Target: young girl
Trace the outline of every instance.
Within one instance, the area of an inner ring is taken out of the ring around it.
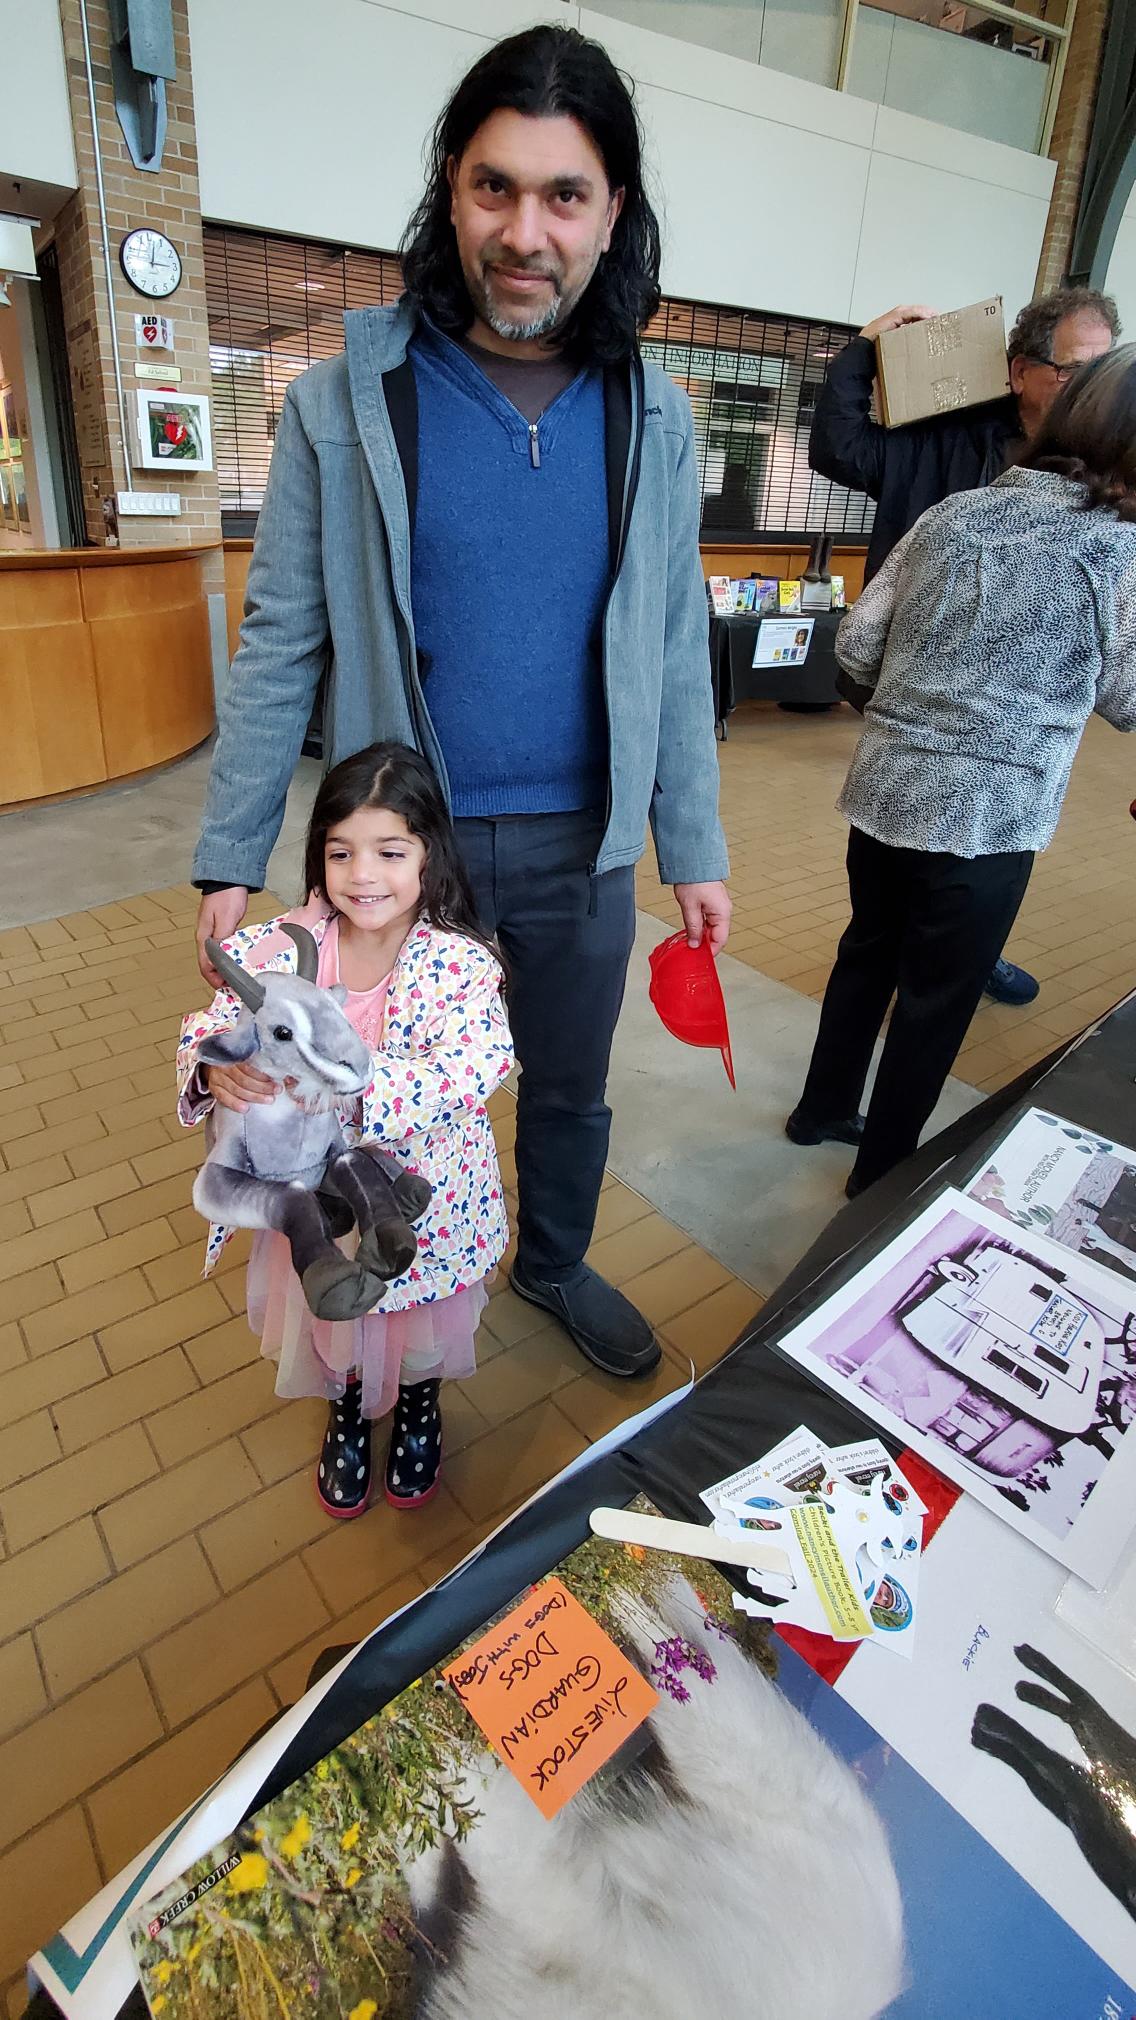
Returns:
[[[277,1395],[327,1397],[330,1416],[316,1475],[319,1499],[333,1517],[356,1517],[368,1506],[371,1482],[370,1420],[394,1410],[385,1481],[387,1498],[395,1507],[419,1507],[437,1489],[441,1458],[440,1381],[474,1372],[474,1338],[487,1298],[486,1284],[508,1243],[503,1189],[485,1102],[513,1065],[499,962],[477,929],[473,901],[438,784],[424,760],[404,745],[383,742],[341,763],[325,777],[312,812],[303,867],[309,903],[283,917],[308,928],[319,946],[318,982],[347,988],[345,1014],[373,1053],[374,1076],[362,1096],[339,1113],[349,1143],[372,1142],[431,1182],[434,1197],[415,1229],[419,1250],[410,1270],[386,1286],[380,1306],[353,1322],[320,1321],[309,1311],[283,1234],[257,1232],[248,1268],[248,1319],[277,1366]],[[241,1005],[222,987],[209,1010],[186,1018],[178,1054],[179,1118],[189,1126],[200,1121],[215,1102],[239,1112],[279,1091],[253,1064],[200,1066],[197,1049],[209,1032],[235,1023]],[[277,921],[238,930],[225,950],[248,970],[296,968],[297,952]],[[213,1268],[231,1229],[211,1229],[205,1274]]]

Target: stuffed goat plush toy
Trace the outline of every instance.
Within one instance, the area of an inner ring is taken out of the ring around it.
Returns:
[[[430,1184],[376,1149],[346,1147],[334,1107],[365,1090],[372,1073],[370,1052],[341,1010],[348,991],[317,986],[318,948],[304,927],[282,924],[298,951],[297,973],[247,973],[213,941],[206,943],[210,961],[244,1007],[236,1025],[205,1037],[197,1052],[201,1064],[230,1065],[255,1058],[256,1068],[278,1084],[273,1102],[252,1104],[242,1114],[216,1105],[206,1120],[206,1155],[193,1189],[193,1204],[205,1218],[235,1227],[276,1230],[286,1235],[309,1308],[322,1320],[350,1320],[374,1308],[386,1282],[404,1273],[416,1256],[417,1242],[411,1223],[423,1215],[433,1194]],[[355,1259],[344,1256],[335,1241],[356,1224],[361,1235]]]

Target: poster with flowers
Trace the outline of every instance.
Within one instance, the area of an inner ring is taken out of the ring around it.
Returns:
[[[1064,2020],[1096,2020],[1126,1988],[975,1831],[762,1623],[737,1614],[730,1585],[710,1567],[594,1537],[556,1568],[557,1576],[652,1687],[657,1702],[618,1752],[550,1818],[485,1742],[444,1670],[485,1642],[481,1629],[136,1914],[132,1937],[141,1980],[154,2020],[589,2020],[780,2019],[838,2012],[843,2020],[932,2020],[1060,2011]],[[544,1691],[587,1694],[587,1671]]]

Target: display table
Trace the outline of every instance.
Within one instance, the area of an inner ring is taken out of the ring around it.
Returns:
[[[824,708],[836,705],[840,699],[836,686],[835,635],[844,611],[803,613],[798,622],[805,623],[811,615],[814,627],[807,658],[802,665],[779,667],[753,667],[753,659],[762,617],[755,615],[710,616],[710,654],[716,724],[724,726],[734,708],[741,702],[756,699],[774,701],[786,707]]]
[[[623,1504],[643,1492],[665,1512],[705,1521],[698,1490],[761,1454],[803,1422],[831,1445],[864,1436],[864,1421],[776,1352],[783,1330],[849,1278],[943,1184],[964,1183],[1012,1117],[1039,1099],[1046,1107],[1129,1144],[1136,1140],[1136,1088],[1131,1073],[1136,1050],[1136,1002],[1115,1009],[1091,1037],[1064,1047],[962,1118],[886,1179],[841,1211],[724,1360],[700,1381],[689,1398],[618,1450],[595,1459],[512,1519],[480,1555],[364,1642],[312,1708],[248,1803],[247,1814],[286,1788],[399,1692],[583,1541],[592,1507]],[[84,1961],[58,1938],[47,1954],[66,1982],[81,1983]],[[42,1991],[28,2010],[42,2020],[58,2010]],[[142,2020],[145,2004],[137,1991],[119,2011]],[[965,2009],[979,2020],[1010,2009],[975,2003]]]

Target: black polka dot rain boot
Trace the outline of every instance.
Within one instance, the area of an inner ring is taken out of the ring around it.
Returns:
[[[343,1396],[330,1400],[328,1425],[319,1459],[316,1484],[319,1499],[326,1512],[335,1518],[348,1519],[365,1513],[370,1497],[372,1469],[370,1422],[362,1417],[360,1381],[348,1382]]]
[[[393,1507],[405,1509],[420,1506],[434,1496],[439,1483],[442,1453],[442,1427],[439,1401],[440,1381],[435,1379],[400,1385],[392,1416],[392,1429],[385,1476],[386,1499]]]

